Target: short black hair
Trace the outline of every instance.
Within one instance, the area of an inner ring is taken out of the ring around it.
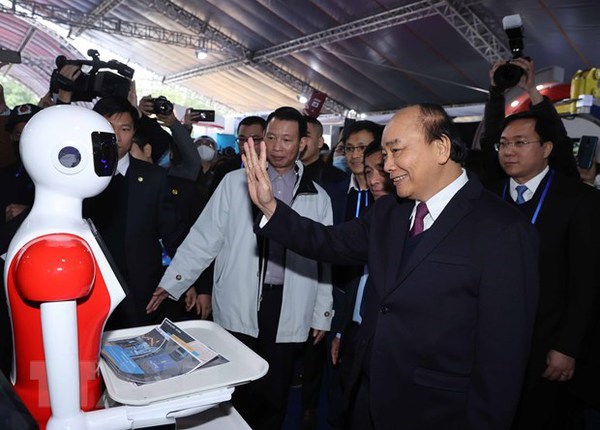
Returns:
[[[379,139],[375,139],[377,140],[372,141],[365,149],[363,153],[364,160],[368,156],[373,154],[377,152],[381,152],[382,151],[381,140]]]
[[[105,117],[109,117],[116,114],[129,113],[133,121],[134,127],[138,129],[139,115],[137,110],[126,98],[117,96],[106,96],[97,101],[93,108],[94,111]]]
[[[451,142],[451,146],[450,159],[460,164],[464,163],[467,157],[468,150],[466,145],[462,140],[454,123],[443,107],[437,104],[429,103],[422,103],[414,105],[420,109],[420,118],[423,132],[428,143],[435,140],[440,139],[445,135]]]
[[[143,149],[146,145],[150,145],[150,141],[149,140],[145,134],[139,131],[136,131],[132,139],[132,143],[137,145],[140,149]]]
[[[285,106],[277,109],[271,113],[269,115],[267,119],[267,125],[274,119],[286,121],[293,121],[298,123],[299,138],[306,137],[307,133],[307,125],[305,117],[296,109],[292,107]]]
[[[237,130],[238,134],[241,126],[243,126],[260,125],[263,131],[263,133],[266,128],[266,123],[265,119],[259,116],[250,116],[243,118],[238,125]]]
[[[552,141],[552,131],[549,126],[548,121],[545,121],[543,117],[536,112],[530,111],[525,111],[510,115],[504,119],[501,128],[502,131],[511,123],[517,120],[526,120],[531,119],[535,121],[535,131],[540,137],[540,145],[543,145],[543,143],[548,141]]]
[[[366,120],[359,120],[361,121],[356,121],[345,127],[344,127],[342,143],[345,144],[348,138],[352,135],[359,132],[364,130],[369,132],[373,135],[374,141],[381,140],[382,135],[383,131],[383,126],[372,121]]]
[[[306,121],[307,124],[313,124],[317,129],[318,130],[318,134],[321,135],[323,134],[323,127],[321,122],[316,118],[311,116],[305,115],[304,117]]]

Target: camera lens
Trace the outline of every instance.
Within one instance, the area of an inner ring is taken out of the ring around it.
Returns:
[[[153,110],[155,114],[168,115],[172,113],[173,111],[173,105],[166,97],[162,96],[159,97],[155,99],[154,98],[154,103]]]
[[[509,88],[511,88],[518,84],[519,81],[524,73],[524,69],[514,64],[508,63],[504,64],[497,68],[494,74],[494,82],[497,88],[503,91]]]

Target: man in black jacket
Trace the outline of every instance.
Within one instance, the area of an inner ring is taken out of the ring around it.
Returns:
[[[157,315],[146,316],[145,307],[163,274],[161,241],[169,255],[174,255],[177,248],[185,236],[186,230],[170,194],[166,170],[147,162],[138,160],[129,155],[136,126],[137,111],[126,99],[117,97],[105,97],[96,103],[94,110],[102,115],[111,123],[117,137],[119,160],[116,173],[108,187],[99,196],[84,200],[84,218],[91,218],[105,243],[128,288],[127,296],[111,316],[107,324],[108,328],[120,328],[151,324],[161,318]],[[190,290],[189,309],[195,300],[195,291]]]
[[[514,60],[525,72],[518,85],[530,94],[532,110],[508,116],[499,126],[502,117],[493,87],[491,100],[486,109],[486,132],[481,142],[483,150],[492,155],[502,168],[503,176],[490,183],[490,188],[521,211],[538,230],[540,238],[540,295],[525,382],[513,428],[526,430],[545,429],[564,429],[569,413],[566,400],[567,384],[577,371],[577,362],[591,318],[596,309],[595,302],[598,278],[596,271],[599,262],[596,248],[600,238],[597,220],[600,215],[600,197],[594,189],[580,182],[578,176],[572,152],[572,144],[556,111],[550,102],[543,98],[535,86],[532,61]]]

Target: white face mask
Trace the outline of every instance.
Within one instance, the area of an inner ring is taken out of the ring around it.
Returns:
[[[200,157],[203,161],[212,161],[216,155],[216,151],[211,147],[206,145],[201,145],[196,148]]]

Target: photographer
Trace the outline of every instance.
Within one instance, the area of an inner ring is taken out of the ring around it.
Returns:
[[[137,106],[141,117],[146,119],[146,128],[150,128],[153,132],[148,136],[158,136],[169,135],[160,126],[159,122],[170,129],[172,137],[170,135],[168,141],[174,144],[169,146],[172,152],[171,161],[168,171],[169,176],[177,177],[193,181],[195,181],[199,173],[201,166],[201,160],[196,149],[196,146],[191,138],[188,130],[176,117],[173,112],[171,103],[165,99],[163,100],[170,104],[170,109],[165,109],[163,114],[155,109],[155,99],[149,95],[143,97]],[[156,120],[149,117],[156,113]],[[157,149],[153,143],[153,152]],[[154,162],[157,163],[157,158],[153,157]],[[163,140],[162,136],[159,140]],[[158,155],[163,155],[164,152]]]
[[[538,115],[548,130],[554,146],[549,158],[550,165],[559,172],[566,176],[580,178],[573,152],[573,142],[568,136],[565,128],[552,103],[537,90],[535,80],[534,61],[523,58],[518,58],[510,61],[510,63],[520,67],[524,72],[516,86],[528,93],[531,102],[530,110]],[[498,155],[494,147],[495,143],[499,141],[502,130],[501,126],[505,116],[505,93],[508,89],[503,89],[497,86],[494,79],[494,75],[499,67],[507,63],[505,61],[497,61],[489,72],[490,82],[489,99],[485,106],[484,120],[484,131],[481,138],[480,143],[484,158],[484,172],[483,183],[489,185],[497,179],[506,176],[498,164]]]

